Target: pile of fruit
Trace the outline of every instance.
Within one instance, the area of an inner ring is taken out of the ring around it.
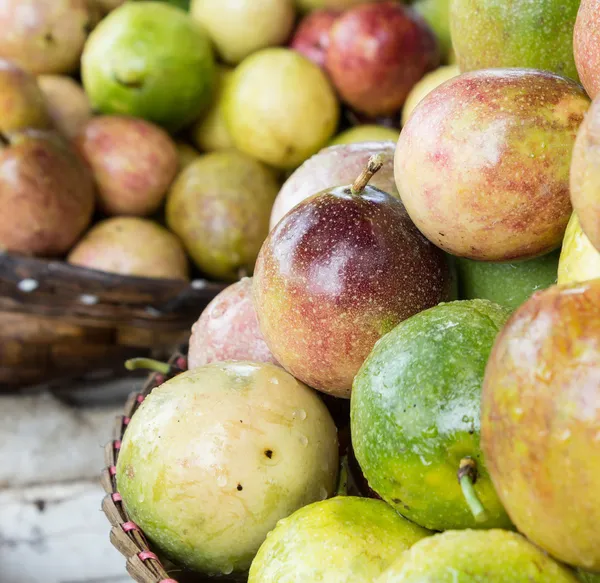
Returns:
[[[154,389],[132,417],[121,445],[115,477],[125,508],[161,556],[178,567],[209,575],[248,575],[250,583],[480,583],[564,583],[600,579],[600,97],[600,0],[416,0],[411,4],[388,0],[202,0],[161,2],[108,0],[0,0],[0,22],[8,33],[0,38],[0,126],[3,142],[0,158],[0,245],[13,252],[62,257],[78,265],[130,275],[187,279],[190,259],[203,276],[234,282],[205,309],[192,329],[187,370]],[[138,360],[128,366],[164,366]]]

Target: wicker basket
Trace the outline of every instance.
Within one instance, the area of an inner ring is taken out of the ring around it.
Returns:
[[[111,441],[106,445],[104,450],[105,468],[102,473],[101,482],[106,494],[102,503],[102,509],[111,524],[110,539],[112,544],[126,559],[126,569],[133,579],[139,583],[209,583],[216,580],[222,583],[244,582],[246,578],[220,576],[215,579],[184,571],[161,560],[152,549],[139,527],[129,519],[117,490],[116,477],[116,464],[124,433],[132,416],[148,394],[167,379],[177,375],[187,369],[187,361],[183,353],[177,352],[169,360],[171,368],[168,376],[155,373],[150,375],[140,391],[131,395],[125,405],[123,415],[116,418]],[[351,451],[349,435],[349,401],[321,395],[338,428],[340,454],[348,458],[349,494],[363,496],[378,497],[368,486]]]
[[[208,302],[227,285],[200,279],[190,282],[121,276],[75,266],[61,261],[50,261],[4,253],[0,257],[0,390],[10,390],[59,378],[75,378],[91,371],[108,370],[123,370],[123,360],[133,356],[168,357],[178,345],[187,340],[190,328]]]

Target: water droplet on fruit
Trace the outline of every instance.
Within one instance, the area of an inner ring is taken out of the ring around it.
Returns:
[[[299,410],[294,410],[292,414],[292,418],[295,419],[302,421],[306,419],[307,415],[306,411],[302,409],[297,409]]]
[[[319,496],[320,494],[320,499],[323,500],[327,499],[328,495],[328,494],[327,490],[323,487],[320,488]]]
[[[561,433],[560,438],[561,441],[566,441],[570,438],[571,434],[570,430],[565,430],[565,431]]]
[[[138,502],[141,504],[143,504],[145,500],[145,498],[144,494],[141,494],[138,499]]]
[[[222,571],[224,575],[228,575],[232,573],[233,571],[233,565],[226,565],[223,569]]]
[[[221,474],[217,478],[217,485],[221,487],[225,487],[226,486],[228,481],[226,476]]]
[[[301,444],[306,447],[308,444],[308,439],[305,435],[301,434],[299,438]]]
[[[272,377],[271,379],[271,383],[276,385],[280,383],[279,382],[277,378],[278,377]]]
[[[519,407],[518,407],[514,409],[514,414],[516,418],[520,418],[523,414],[523,409]]]
[[[37,280],[29,278],[27,278],[20,281],[17,285],[18,289],[23,292],[28,293],[33,291],[39,287],[39,284]]]
[[[462,418],[462,422],[467,423],[471,422],[472,420],[471,416],[465,415]]]

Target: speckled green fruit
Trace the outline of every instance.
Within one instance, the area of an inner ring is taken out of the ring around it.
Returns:
[[[451,0],[450,20],[453,46],[459,66],[463,72],[489,68],[519,67],[545,70],[579,80],[573,54],[573,30],[581,0]]]
[[[486,531],[472,530],[450,531],[432,536],[417,543],[408,551],[387,571],[374,583],[576,583],[577,579],[572,572],[549,557],[518,533],[495,529]]]
[[[167,196],[166,209],[166,218],[169,229],[179,236],[196,265],[206,274],[217,279],[235,281],[242,275],[251,275],[260,249],[268,233],[270,215],[272,206],[279,189],[279,185],[271,170],[252,158],[234,150],[206,154],[190,164],[178,177]]]
[[[257,52],[247,58],[235,69],[230,83],[224,88],[224,114],[227,126],[236,148],[276,168],[285,170],[295,168],[326,145],[336,130],[339,118],[339,104],[332,87],[324,72],[315,64],[295,51],[284,48],[269,48]]]
[[[353,127],[342,132],[335,137],[329,144],[330,146],[334,145],[356,143],[370,142],[389,141],[396,142],[400,133],[400,129],[390,128],[385,126],[365,124]]]
[[[485,300],[470,300],[441,304],[405,320],[378,342],[355,378],[351,401],[351,425],[355,455],[371,488],[403,515],[424,527],[434,530],[469,528],[510,527],[510,522],[497,496],[486,469],[479,442],[481,388],[487,359],[497,334],[509,315],[509,310]],[[474,489],[488,516],[484,522],[476,522],[466,502],[457,478],[460,462],[465,458],[473,458],[477,468],[477,477]]]
[[[94,108],[104,113],[123,114],[143,118],[175,131],[196,119],[209,104],[213,90],[215,67],[212,49],[207,34],[182,10],[163,2],[126,2],[109,14],[90,35],[82,57],[82,77],[85,89]]]
[[[404,519],[383,501],[365,498],[343,496],[306,506],[280,522],[268,536],[256,556],[250,570],[249,583],[312,583],[319,581],[330,583],[370,583],[392,564],[398,556],[418,541],[432,533]]]
[[[600,278],[600,252],[593,246],[581,227],[577,214],[573,213],[567,227],[564,238],[558,268],[558,284],[564,284],[587,281],[598,278]]]
[[[450,0],[417,0],[413,7],[426,21],[435,33],[439,43],[442,53],[447,59],[452,47],[452,43],[450,27]]]
[[[117,464],[117,484],[129,516],[139,525],[158,551],[180,565],[205,573],[228,573],[247,570],[258,549],[278,521],[304,506],[332,495],[337,481],[338,445],[336,429],[328,410],[313,390],[302,384],[277,365],[245,362],[219,362],[199,367],[177,376],[152,391],[133,416],[126,430]]]
[[[487,299],[513,310],[519,306],[525,301],[536,291],[547,288],[556,283],[559,257],[559,250],[541,257],[514,263],[500,263],[482,262],[461,258],[456,258],[456,263],[459,279],[460,295],[461,299]]]

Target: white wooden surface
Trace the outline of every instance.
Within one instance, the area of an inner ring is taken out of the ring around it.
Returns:
[[[48,394],[26,397],[0,397],[0,583],[131,583],[125,571],[124,560],[110,544],[108,539],[109,525],[100,509],[103,492],[97,479],[103,464],[103,445],[109,441],[114,417],[121,412],[121,403],[129,392],[138,387],[139,381],[120,381],[107,386],[107,390],[118,403],[111,406],[98,405],[97,392],[88,406],[73,407],[63,404]]]

